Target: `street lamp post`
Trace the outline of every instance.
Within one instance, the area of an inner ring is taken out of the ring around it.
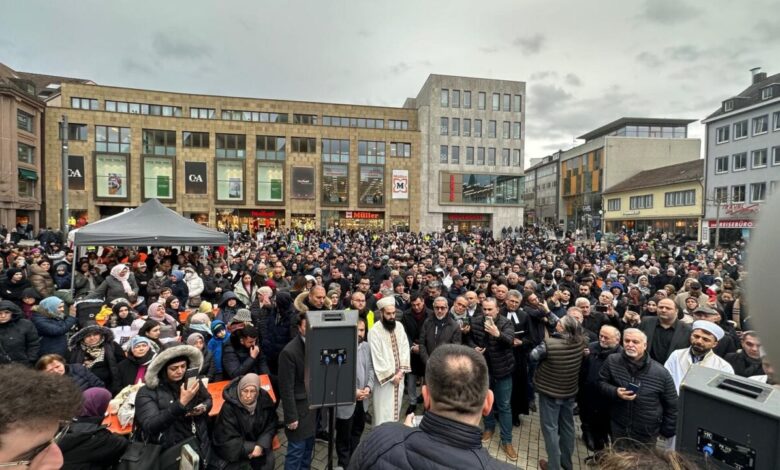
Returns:
[[[61,123],[62,131],[61,163],[62,167],[61,178],[62,188],[61,229],[64,242],[67,242],[67,238],[69,227],[68,221],[69,215],[69,203],[68,194],[69,190],[68,171],[68,120],[67,115],[63,114]]]

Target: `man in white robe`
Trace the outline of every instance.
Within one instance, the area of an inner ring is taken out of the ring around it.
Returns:
[[[663,366],[671,373],[678,395],[680,390],[680,385],[690,368],[694,366],[702,366],[734,374],[733,366],[715,354],[713,349],[726,333],[717,324],[704,320],[697,320],[692,325],[689,348],[674,350]],[[667,447],[672,450],[675,446],[675,437],[667,440]]]
[[[373,366],[376,376],[376,385],[373,395],[373,425],[377,426],[385,422],[399,421],[404,389],[404,374],[411,371],[410,362],[410,346],[402,324],[395,319],[396,312],[394,296],[388,296],[377,301],[377,309],[380,315],[380,319],[368,333],[368,338]]]

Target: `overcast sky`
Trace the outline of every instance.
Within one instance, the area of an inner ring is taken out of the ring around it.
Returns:
[[[776,0],[735,1],[731,0],[576,0],[556,1],[304,0],[200,1],[145,0],[77,1],[4,0],[0,4],[0,61],[18,70],[91,79],[100,84],[221,95],[396,106],[401,106],[406,97],[415,95],[430,73],[527,81],[526,160],[571,147],[577,136],[622,116],[641,116],[701,119],[716,109],[722,100],[750,85],[749,69],[760,65],[767,74],[780,73],[780,3]],[[690,136],[704,136],[701,124],[690,127]]]

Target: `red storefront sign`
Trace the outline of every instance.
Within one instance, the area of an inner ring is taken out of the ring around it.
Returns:
[[[719,224],[720,228],[754,228],[754,221],[750,220],[720,220]],[[709,220],[707,225],[711,228],[717,228],[718,224],[717,221]]]
[[[383,214],[382,213],[362,211],[345,211],[345,219],[369,219],[371,220],[382,219]]]
[[[450,221],[481,221],[486,220],[486,216],[479,214],[446,214],[446,219]]]
[[[263,218],[276,218],[277,216],[277,211],[269,210],[254,210],[250,211],[250,217]]]

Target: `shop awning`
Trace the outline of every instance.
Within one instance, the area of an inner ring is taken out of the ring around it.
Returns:
[[[21,168],[19,168],[19,176],[24,179],[26,179],[32,181],[37,181],[38,179],[38,175],[35,171]]]

